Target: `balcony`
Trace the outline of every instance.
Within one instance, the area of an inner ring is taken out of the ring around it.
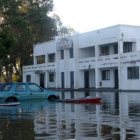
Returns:
[[[134,52],[124,53],[120,54],[120,63],[122,64],[126,64],[130,63],[130,64],[138,62],[140,62],[140,51],[136,52]]]
[[[25,66],[23,68],[23,72],[33,71],[37,71],[41,70],[42,71],[47,71],[45,70],[50,71],[54,71],[55,69],[55,63],[43,63],[45,64],[40,64]]]
[[[96,68],[95,67],[95,57],[88,57],[90,58],[85,58],[79,59],[78,64],[79,62],[79,70],[90,69]]]
[[[111,54],[113,55],[102,56],[98,57],[97,61],[99,62],[97,64],[99,68],[110,67],[117,67],[118,65],[118,61],[119,55],[117,54]]]

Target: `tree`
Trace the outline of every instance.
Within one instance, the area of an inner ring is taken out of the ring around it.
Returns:
[[[53,17],[55,20],[57,27],[58,35],[64,37],[67,33],[69,35],[73,35],[74,31],[74,29],[72,27],[68,26],[63,26],[63,22],[62,24],[60,17],[58,15],[54,14]]]
[[[4,28],[2,31],[1,33],[0,31],[0,67],[1,67],[0,71],[6,81],[7,82],[11,82],[12,80],[12,76],[11,76],[13,72],[12,56],[12,48],[13,50],[17,41],[16,37],[13,35],[12,34],[8,28]],[[3,73],[5,72],[6,74],[6,78],[5,75]]]
[[[53,1],[51,0],[47,0],[43,5],[42,2],[44,1],[38,0],[11,0],[3,1],[5,0],[0,0],[0,15],[1,19],[0,26],[1,41],[0,50],[2,50],[1,57],[0,56],[1,66],[1,73],[4,67],[6,72],[11,75],[14,71],[19,77],[19,81],[23,80],[22,79],[22,66],[32,64],[32,52],[33,44],[44,41],[48,40],[53,39],[56,34],[57,36],[57,27],[54,19],[48,16],[49,12],[53,11]],[[3,33],[7,34],[8,33],[3,30],[6,29],[9,31],[12,40],[9,40],[9,38],[6,38],[8,43],[5,43],[7,41],[2,36],[4,35]],[[9,80],[8,75],[6,75],[6,79]],[[4,66],[8,63],[7,68]],[[5,62],[4,64],[4,60],[6,60]],[[9,48],[8,50],[6,49]]]

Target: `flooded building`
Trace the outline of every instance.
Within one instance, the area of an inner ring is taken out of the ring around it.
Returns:
[[[23,66],[23,81],[34,82],[38,84],[47,88],[72,88],[76,89],[85,88],[117,88],[121,90],[140,90],[140,78],[139,74],[140,70],[140,26],[117,25],[106,28],[89,32],[83,33],[76,33],[72,36],[65,36],[64,38],[56,37],[55,40],[45,42],[34,45],[33,54],[34,64],[29,66]]]

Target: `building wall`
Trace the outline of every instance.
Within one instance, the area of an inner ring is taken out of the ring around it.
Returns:
[[[129,80],[127,77],[127,67],[136,65],[140,67],[140,27],[136,26],[119,25],[106,28],[85,33],[80,34],[75,32],[75,34],[71,37],[70,37],[73,41],[74,58],[69,58],[69,49],[64,49],[64,58],[62,61],[60,58],[60,50],[56,50],[56,44],[59,39],[57,36],[55,40],[34,45],[34,65],[30,66],[23,67],[23,81],[26,81],[26,75],[31,74],[33,81],[39,84],[39,74],[36,73],[39,71],[45,72],[45,87],[52,87],[61,88],[62,83],[61,82],[61,72],[65,72],[65,88],[71,88],[70,76],[70,72],[74,70],[74,88],[76,89],[85,87],[84,82],[84,71],[89,71],[89,88],[114,88],[115,84],[114,69],[118,69],[118,79],[119,89],[131,90],[140,90],[140,86],[139,85],[140,79]],[[109,44],[112,43],[118,43],[118,54],[114,54],[114,50],[113,46],[110,46],[109,51],[109,55],[101,56],[101,50],[100,45]],[[132,52],[123,53],[123,42],[132,42]],[[106,69],[110,70],[110,80],[102,80],[101,70]],[[46,62],[43,64],[36,64],[36,56],[40,55],[46,55]],[[56,62],[52,63],[48,63],[47,57],[49,53],[55,53]],[[53,71],[55,74],[55,78],[54,82],[50,83],[48,79],[49,78],[48,74]]]

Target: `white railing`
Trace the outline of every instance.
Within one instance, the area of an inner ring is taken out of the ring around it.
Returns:
[[[38,64],[26,66],[23,67],[23,71],[27,71],[36,70],[50,70],[55,69],[55,63],[53,62],[54,63],[50,63]]]
[[[120,62],[123,63],[131,63],[135,62],[140,61],[140,51],[136,52],[132,52],[120,54]]]
[[[95,57],[90,57],[88,58],[83,58],[79,59],[78,64],[79,62],[79,68],[80,70],[85,69],[90,69],[95,67],[95,60],[96,62]]]
[[[118,58],[119,60],[119,55],[117,54],[113,54],[111,55],[103,56],[99,56],[97,60],[98,62],[98,67],[117,67],[118,65],[118,60],[119,62]]]

